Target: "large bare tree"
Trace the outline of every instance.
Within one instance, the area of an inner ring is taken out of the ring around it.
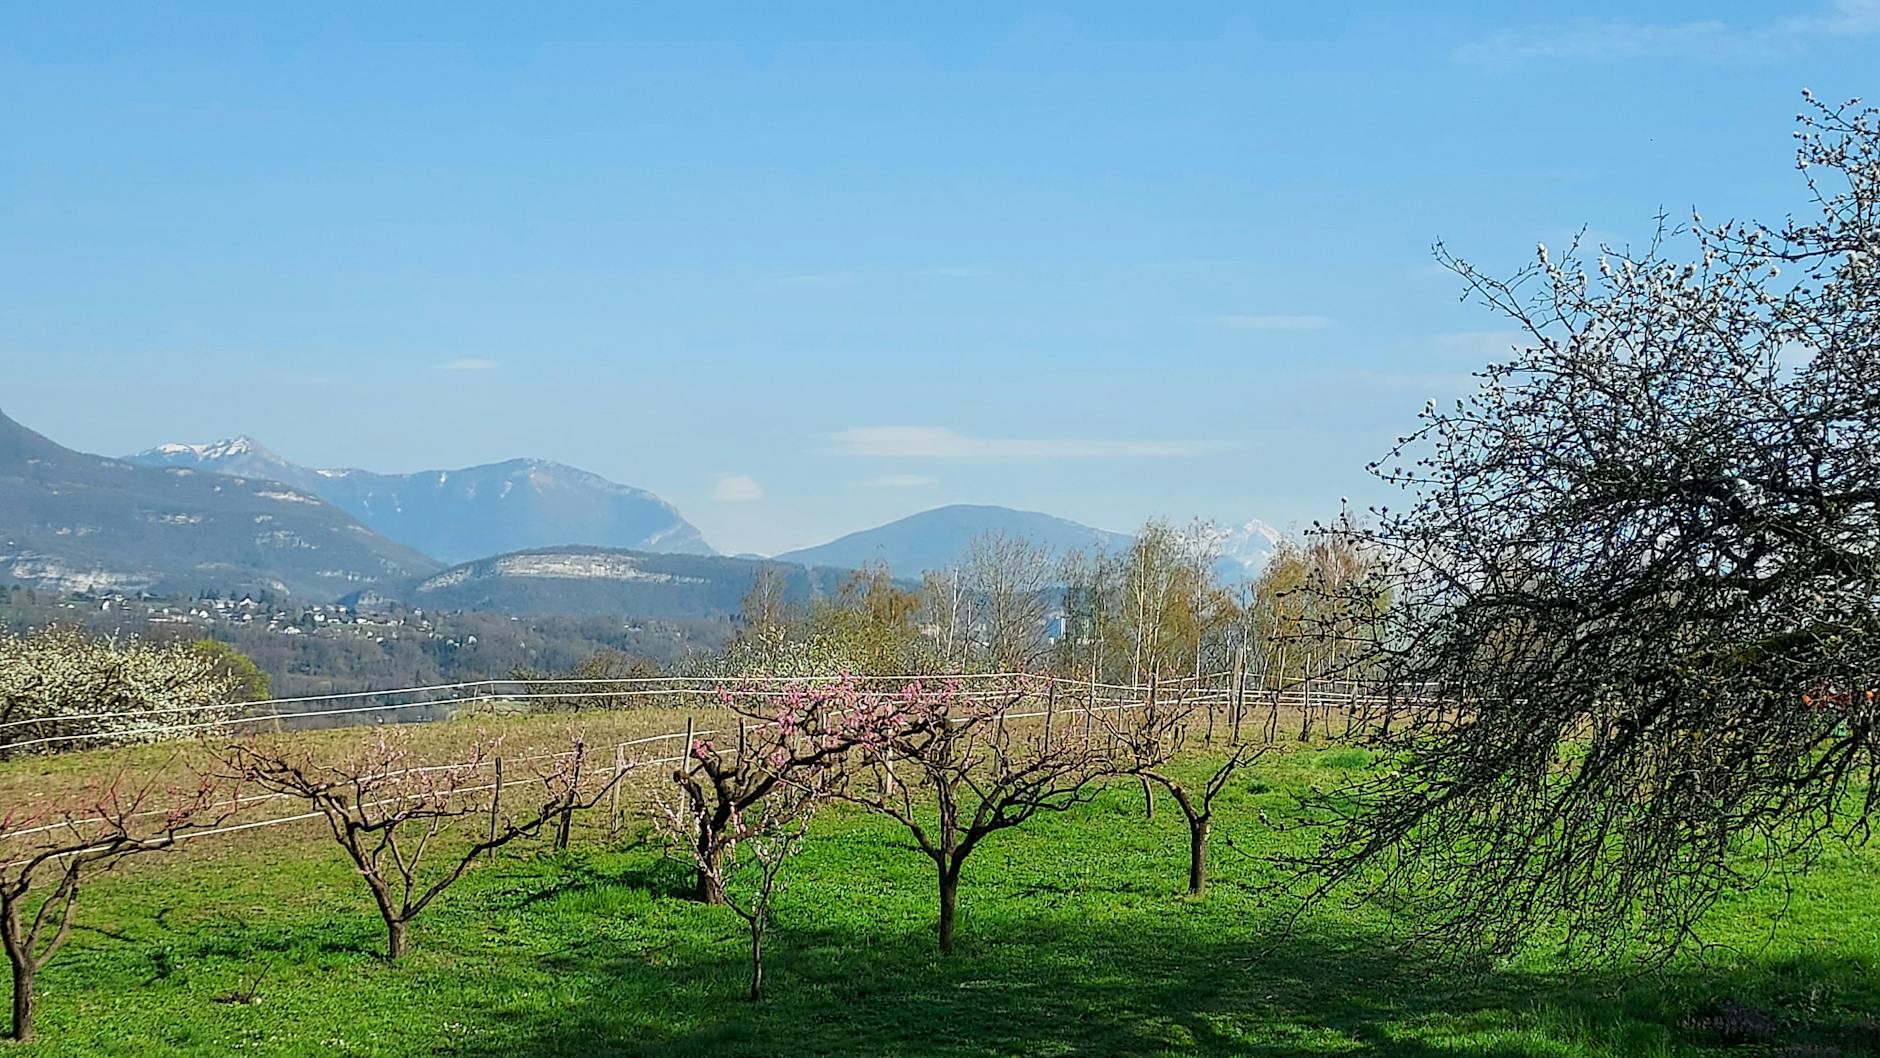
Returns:
[[[1426,937],[1504,952],[1543,924],[1565,924],[1575,943],[1610,950],[1640,937],[1667,949],[1688,938],[1718,896],[1818,848],[1825,837],[1865,839],[1880,785],[1880,301],[1880,115],[1853,105],[1810,106],[1796,137],[1812,215],[1778,225],[1694,220],[1639,250],[1540,247],[1532,265],[1501,279],[1438,249],[1472,294],[1510,319],[1524,337],[1508,361],[1489,367],[1472,398],[1425,409],[1422,426],[1375,469],[1408,492],[1406,506],[1380,511],[1357,539],[1384,575],[1347,591],[1390,590],[1394,602],[1364,643],[1364,659],[1408,708],[1432,699],[1461,707],[1460,716],[1399,733],[1393,766],[1327,806],[1333,829],[1304,867],[1418,913]]]

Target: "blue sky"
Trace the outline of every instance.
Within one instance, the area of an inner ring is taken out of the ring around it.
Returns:
[[[1788,138],[1803,86],[1828,99],[1871,91],[1880,62],[1880,3],[1716,4],[1443,5],[1013,4],[479,5],[9,5],[0,15],[0,408],[67,445],[107,454],[247,432],[296,462],[399,471],[538,455],[660,492],[726,551],[780,551],[945,502],[1004,503],[1125,530],[1149,516],[1299,523],[1378,492],[1362,471],[1429,397],[1455,396],[1507,336],[1428,256],[1437,237],[1473,261],[1511,265],[1583,225],[1615,243],[1644,236],[1656,211],[1771,217],[1802,207]]]

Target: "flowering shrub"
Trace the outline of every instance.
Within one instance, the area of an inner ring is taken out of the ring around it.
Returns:
[[[183,736],[235,713],[232,703],[239,700],[240,681],[218,657],[182,644],[158,645],[133,638],[122,642],[93,638],[74,628],[52,627],[22,635],[0,634],[0,748],[58,751],[106,743],[149,742]]]

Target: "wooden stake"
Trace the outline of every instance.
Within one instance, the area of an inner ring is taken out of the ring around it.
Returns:
[[[1311,675],[1312,657],[1308,654],[1303,672],[1302,685],[1302,724],[1299,736],[1299,741],[1307,741],[1310,736],[1312,720],[1312,680]]]
[[[1281,696],[1284,687],[1287,649],[1285,644],[1281,642],[1277,660],[1277,675],[1273,678],[1271,703],[1264,738],[1269,745],[1277,740],[1277,727]]]
[[[1245,694],[1245,641],[1236,641],[1232,654],[1230,705],[1230,720],[1233,743],[1239,744]],[[1213,714],[1211,709],[1209,716],[1209,742],[1212,738]]]
[[[488,841],[495,842],[499,824],[501,795],[504,782],[502,757],[498,756],[494,761],[495,780],[488,826]],[[486,851],[486,858],[493,860],[496,850],[492,847]]]
[[[619,807],[620,788],[623,782],[626,769],[626,746],[617,743],[616,748],[612,783],[609,798],[609,838],[618,836],[620,822]]]
[[[577,741],[574,753],[574,763],[568,792],[565,796],[563,809],[554,846],[556,850],[566,850],[569,844],[574,804],[578,795],[584,750],[584,745]]]

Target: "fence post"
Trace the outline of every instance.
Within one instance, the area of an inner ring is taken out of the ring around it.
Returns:
[[[1237,641],[1232,656],[1232,687],[1230,699],[1230,717],[1232,740],[1238,746],[1245,701],[1245,641]],[[1210,738],[1213,717],[1210,712]]]
[[[1084,729],[1084,740],[1085,750],[1088,751],[1090,744],[1092,726],[1097,705],[1097,695],[1096,672],[1094,666],[1091,670],[1090,682],[1088,686],[1088,696]]]
[[[1044,747],[1048,752],[1051,745],[1057,678],[1053,676],[1047,676],[1047,683],[1046,706],[1044,724]]]
[[[1330,739],[1333,723],[1333,714],[1335,707],[1335,695],[1331,690],[1322,688],[1319,696],[1322,703],[1322,727],[1326,737]]]
[[[1285,678],[1287,655],[1288,651],[1282,641],[1276,660],[1270,657],[1263,671],[1272,675],[1272,687],[1269,714],[1266,725],[1264,741],[1269,744],[1274,743],[1277,739],[1278,718]],[[1272,672],[1276,666],[1277,672]]]
[[[577,741],[574,752],[574,760],[569,789],[566,795],[554,847],[558,851],[568,849],[574,806],[578,796],[584,749],[584,744]]]
[[[1309,740],[1312,721],[1312,656],[1308,654],[1303,672],[1302,687],[1302,724],[1298,740],[1302,742]]]
[[[620,823],[619,806],[620,787],[623,782],[626,769],[626,748],[624,744],[616,744],[614,767],[609,799],[609,838],[617,837]]]
[[[1153,787],[1146,775],[1137,774],[1145,800],[1145,818],[1150,821],[1154,821],[1156,804]],[[1147,706],[1148,718],[1144,729],[1153,730],[1155,711],[1157,707],[1158,681],[1158,674],[1152,670],[1149,685],[1149,694]]]
[[[500,815],[500,804],[504,781],[503,774],[503,762],[501,756],[497,756],[494,761],[495,780],[488,824],[488,841],[493,843],[496,839]],[[493,860],[495,855],[495,847],[486,849],[486,858]]]
[[[688,714],[686,722],[686,729],[680,769],[687,775],[691,774],[694,758],[693,752],[694,736],[694,721],[692,716]]]

